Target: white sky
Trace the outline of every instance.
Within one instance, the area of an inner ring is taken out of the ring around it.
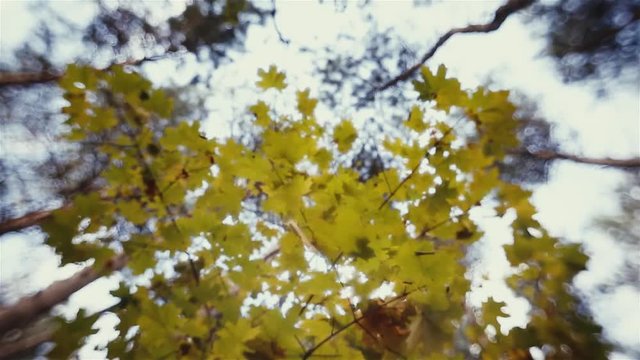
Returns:
[[[542,40],[531,36],[532,24],[523,24],[518,16],[512,16],[497,33],[457,36],[449,40],[428,63],[432,67],[444,62],[452,75],[459,78],[465,87],[473,87],[490,78],[501,87],[520,90],[537,101],[544,116],[556,125],[554,133],[565,151],[593,157],[619,157],[640,156],[640,105],[638,88],[622,87],[611,92],[608,98],[597,98],[593,89],[580,85],[567,85],[561,82],[551,60],[539,55],[544,45]],[[612,263],[622,255],[607,235],[589,228],[594,218],[619,211],[614,190],[622,178],[619,171],[565,162],[555,162],[549,183],[536,187],[533,200],[540,210],[538,218],[554,235],[583,243],[592,256],[588,271],[578,277],[578,285],[588,293],[611,272]],[[252,28],[248,34],[245,54],[236,55],[232,64],[221,67],[214,76],[214,82],[221,85],[212,95],[208,105],[215,114],[205,125],[210,134],[229,133],[228,121],[244,106],[228,106],[237,101],[249,103],[256,71],[273,63],[286,70],[288,83],[294,88],[310,87],[313,94],[317,94],[318,79],[312,76],[313,58],[281,43],[272,25],[268,23],[264,28]],[[441,2],[415,9],[409,1],[382,1],[374,4],[373,12],[382,30],[388,26],[405,38],[407,43],[420,45],[415,49],[420,54],[432,45],[436,38],[451,27],[487,21],[502,1],[453,1]],[[278,1],[276,20],[281,31],[293,44],[316,48],[332,44],[339,52],[341,44],[334,39],[344,31],[357,38],[364,38],[369,25],[362,20],[354,6],[337,15],[331,4],[321,6],[311,1]],[[41,236],[6,235],[0,243],[0,281],[22,274],[21,259],[28,254],[42,260],[32,271],[27,282],[21,282],[20,293],[40,288],[73,272],[72,268],[54,271],[58,263],[51,251],[41,247],[34,251],[31,245],[39,243]],[[625,288],[592,305],[595,315],[613,339],[640,349],[640,295],[632,289]],[[25,9],[26,2],[2,0],[0,4],[0,53],[3,58],[15,44],[19,44],[30,25],[30,18]],[[111,303],[104,295],[107,288],[112,287],[113,281],[101,280],[74,295],[71,303],[97,311]],[[499,281],[506,259],[493,259],[484,269],[494,280],[479,297],[503,293]],[[494,242],[487,244],[487,249],[499,250],[499,244],[508,240],[503,223],[498,219],[483,224],[492,231]],[[61,9],[73,9],[74,18],[80,19],[92,14],[87,2],[67,1],[55,4]],[[147,68],[155,73],[176,75],[175,71],[163,65]],[[521,304],[511,302],[512,309],[522,308]],[[83,356],[90,357],[97,355],[83,350]],[[175,1],[173,11],[180,11],[179,3]],[[230,100],[231,88],[235,97]],[[188,73],[190,68],[177,73]]]

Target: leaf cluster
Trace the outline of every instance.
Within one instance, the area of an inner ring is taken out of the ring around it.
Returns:
[[[125,280],[113,295],[120,299],[118,337],[108,344],[108,357],[236,359],[336,357],[345,358],[463,358],[469,354],[490,358],[527,358],[531,346],[538,346],[555,358],[602,358],[608,350],[598,340],[599,329],[576,310],[576,300],[566,286],[588,261],[577,246],[559,243],[537,222],[529,191],[500,180],[499,161],[517,144],[515,110],[506,91],[466,90],[440,66],[435,73],[425,67],[414,85],[422,101],[411,107],[404,125],[412,141],[387,136],[381,148],[396,159],[398,166],[388,166],[366,180],[336,159],[351,149],[360,129],[347,119],[333,126],[321,125],[315,116],[316,103],[307,90],[297,92],[297,113],[279,114],[262,99],[250,108],[261,140],[250,148],[230,139],[217,141],[203,136],[197,122],[167,123],[172,101],[143,77],[118,66],[102,72],[88,68],[70,67],[60,85],[66,90],[69,139],[80,141],[97,133],[109,133],[112,140],[100,148],[110,160],[101,175],[105,185],[95,193],[75,197],[72,207],[57,213],[45,228],[49,242],[67,263],[92,259],[98,264],[123,251],[129,258]],[[504,247],[514,271],[507,284],[532,305],[529,327],[489,337],[504,314],[501,303],[490,300],[473,316],[466,297],[471,290],[464,259],[471,246],[484,236],[472,211],[480,206],[493,207],[496,216],[512,216],[513,242]],[[287,91],[286,75],[274,66],[258,72],[257,85],[267,92]],[[389,289],[382,299],[376,295],[383,286]],[[447,114],[459,114],[457,123],[448,120]],[[434,113],[446,115],[437,120],[428,117]],[[58,352],[73,350],[68,346],[59,346]]]

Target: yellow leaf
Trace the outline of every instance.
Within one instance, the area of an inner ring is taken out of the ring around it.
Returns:
[[[263,221],[259,221],[256,225],[257,230],[263,235],[266,237],[272,237],[277,235],[278,231],[266,225]]]
[[[256,117],[256,124],[263,127],[267,127],[272,121],[269,115],[269,108],[266,103],[262,101],[258,101],[255,105],[250,106],[249,109]]]
[[[279,90],[285,89],[287,85],[285,82],[286,77],[284,73],[279,71],[275,65],[271,65],[268,71],[261,69],[258,70],[258,74],[261,80],[256,82],[256,85],[265,90],[271,88],[275,88]]]
[[[301,176],[297,176],[284,184],[277,187],[276,188],[266,187],[265,192],[270,196],[263,204],[265,210],[277,212],[284,214],[288,214],[297,213],[303,206],[302,197],[309,192],[312,182],[311,180]]]
[[[260,329],[252,327],[250,321],[244,318],[241,318],[234,324],[227,322],[224,327],[217,333],[218,337],[214,344],[214,354],[223,356],[226,359],[243,359],[245,358],[243,354],[247,349],[244,343],[255,338],[260,333]]]
[[[303,91],[297,91],[297,102],[298,102],[297,106],[298,110],[302,115],[307,116],[311,116],[313,113],[318,101],[317,99],[311,98],[309,96],[310,91],[308,88]]]
[[[338,150],[343,153],[347,152],[351,147],[352,143],[354,142],[357,137],[357,132],[351,121],[345,119],[339,124],[334,128],[334,133],[333,138],[334,142],[338,145]]]
[[[280,240],[280,249],[281,253],[279,259],[282,266],[286,269],[299,270],[303,270],[307,268],[307,263],[304,256],[304,248],[300,239],[290,232],[286,232]]]
[[[264,142],[264,151],[271,160],[285,159],[292,164],[295,164],[299,161],[306,155],[312,154],[315,149],[315,141],[304,138],[299,132],[290,131],[284,132],[269,130],[263,134]]]
[[[405,122],[406,126],[415,131],[420,133],[425,131],[427,128],[427,124],[423,121],[424,114],[420,107],[415,104],[412,108],[408,118]]]

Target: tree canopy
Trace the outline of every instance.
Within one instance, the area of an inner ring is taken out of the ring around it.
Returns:
[[[27,311],[0,313],[2,331],[23,324],[96,277],[118,270],[131,274],[113,294],[120,302],[109,310],[119,317],[119,337],[108,344],[108,357],[263,358],[331,356],[354,358],[402,357],[461,357],[468,356],[530,358],[529,347],[543,348],[551,358],[604,358],[608,348],[599,340],[599,327],[578,311],[575,298],[565,286],[587,262],[578,245],[558,243],[535,219],[528,191],[500,180],[498,162],[517,144],[515,110],[507,91],[491,91],[481,87],[467,90],[441,66],[436,69],[422,68],[420,79],[413,82],[420,100],[410,108],[400,137],[385,136],[379,145],[394,161],[366,180],[340,161],[358,139],[358,132],[347,118],[332,127],[320,125],[313,114],[317,102],[308,90],[296,91],[297,110],[278,114],[262,99],[249,109],[255,116],[256,141],[248,146],[232,140],[212,141],[201,135],[197,122],[170,125],[171,99],[141,76],[118,65],[104,71],[71,65],[60,83],[68,103],[63,112],[68,115],[66,139],[72,142],[101,140],[100,150],[107,160],[99,176],[104,182],[98,190],[74,197],[72,203],[59,210],[43,225],[48,243],[61,255],[64,263],[92,260],[90,272],[14,305]],[[470,288],[464,264],[467,249],[482,236],[473,216],[474,209],[490,200],[496,216],[512,217],[513,242],[504,248],[514,271],[507,283],[532,306],[530,325],[501,334],[499,319],[509,316],[500,309],[505,304],[490,298],[481,309],[471,309],[464,300]],[[73,322],[61,325],[50,357],[67,357],[79,346],[99,314],[79,313]],[[260,71],[256,85],[268,92],[288,91],[285,74],[273,66]],[[278,299],[277,304],[247,305],[246,301],[264,294]],[[385,283],[390,288],[384,299],[370,296]],[[456,123],[437,120],[442,114],[457,114]],[[133,281],[140,275],[147,281]]]
[[[635,2],[615,7],[597,0],[583,6],[539,5],[529,0],[510,0],[496,9],[488,21],[447,30],[420,56],[406,49],[387,61],[387,54],[396,50],[393,34],[373,34],[363,58],[331,53],[317,69],[323,80],[322,88],[294,88],[284,67],[266,63],[255,72],[256,99],[237,118],[243,133],[226,138],[204,133],[202,125],[208,109],[188,92],[213,86],[199,73],[186,86],[154,82],[140,65],[187,52],[210,69],[226,61],[229,51],[239,45],[249,26],[274,16],[277,10],[247,1],[192,1],[180,12],[153,23],[141,7],[99,3],[96,15],[82,31],[82,42],[100,56],[57,62],[27,44],[18,50],[19,66],[1,64],[0,99],[8,105],[2,119],[54,144],[47,157],[32,162],[0,157],[0,174],[16,173],[0,184],[0,235],[37,225],[46,235],[45,243],[61,257],[62,264],[81,264],[84,268],[36,293],[0,307],[0,359],[17,356],[44,342],[51,345],[41,351],[51,358],[70,358],[85,345],[103,314],[117,317],[116,337],[107,340],[107,358],[255,359],[316,358],[384,359],[606,359],[613,349],[573,286],[574,277],[586,268],[588,258],[580,244],[557,239],[538,221],[531,190],[521,184],[546,178],[546,164],[557,159],[627,169],[640,168],[640,159],[591,158],[562,152],[551,138],[549,124],[537,117],[518,93],[483,85],[467,89],[445,66],[427,63],[454,35],[496,32],[510,15],[533,6],[532,13],[564,19],[549,32],[550,45],[569,81],[603,75],[595,52],[605,52],[617,60],[616,77],[638,56],[625,34],[638,25]],[[509,240],[494,257],[506,256],[508,275],[503,282],[513,295],[527,304],[526,325],[515,325],[504,298],[492,296],[478,304],[470,299],[478,274],[474,273],[476,250],[492,233],[484,229],[483,218],[499,218],[509,224]],[[51,310],[91,283],[117,273],[121,283],[111,294],[117,303],[96,313],[80,309],[73,319],[52,315]],[[361,110],[377,100],[399,116],[386,123],[358,123],[336,111],[345,94],[349,105]],[[578,31],[583,11],[593,23],[611,25],[581,39],[599,42],[587,50],[563,36],[562,26]],[[23,175],[37,175],[42,189],[17,191]],[[55,45],[45,24],[38,33],[47,49]],[[323,103],[334,111],[328,119],[315,111]],[[612,8],[604,18],[593,13],[598,6]],[[589,59],[579,63],[566,58],[577,52]],[[403,83],[412,85],[410,93],[394,90]],[[360,78],[363,66],[374,70]],[[275,24],[281,42],[288,43]]]

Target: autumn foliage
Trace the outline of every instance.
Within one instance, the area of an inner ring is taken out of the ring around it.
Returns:
[[[294,93],[298,105],[288,113],[275,112],[265,96],[248,109],[255,135],[248,141],[205,138],[198,122],[171,122],[172,100],[140,75],[116,65],[104,71],[71,65],[60,83],[65,92],[68,142],[98,142],[105,160],[98,191],[76,196],[71,205],[58,210],[44,226],[50,244],[66,263],[89,261],[100,270],[117,256],[125,255],[124,280],[114,295],[121,302],[109,310],[119,318],[118,337],[108,344],[108,358],[256,359],[333,357],[337,358],[486,359],[529,359],[531,346],[540,348],[551,359],[601,359],[608,351],[599,338],[600,328],[578,311],[577,301],[569,287],[573,277],[585,267],[586,257],[576,244],[565,244],[551,237],[536,219],[529,191],[502,180],[497,164],[518,144],[516,110],[507,92],[481,88],[466,90],[440,66],[434,72],[424,66],[415,87],[419,100],[407,106],[407,118],[396,132],[379,139],[379,145],[391,160],[379,171],[362,175],[345,160],[364,133],[350,120],[315,119],[316,102],[309,89]],[[480,207],[493,209],[493,216],[511,218],[513,241],[503,248],[512,267],[506,284],[531,305],[528,326],[503,333],[498,319],[504,318],[503,303],[489,298],[480,309],[470,305],[469,250],[484,235],[473,212]],[[80,313],[74,322],[60,325],[50,357],[63,359],[79,348],[98,316]],[[259,71],[256,85],[272,98],[288,91],[285,74],[273,66]],[[389,290],[383,298],[371,297],[383,285]]]

